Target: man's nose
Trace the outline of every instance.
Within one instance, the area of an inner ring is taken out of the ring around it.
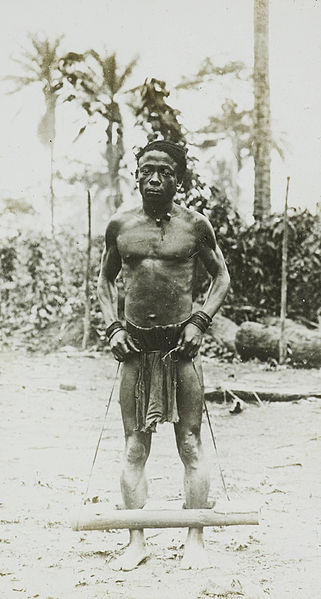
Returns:
[[[156,169],[153,173],[152,177],[150,179],[150,183],[155,184],[160,184],[160,179],[159,174],[157,170]]]

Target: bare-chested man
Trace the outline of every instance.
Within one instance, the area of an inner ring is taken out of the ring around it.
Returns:
[[[198,353],[200,348],[203,334],[223,301],[229,287],[229,277],[222,254],[217,245],[212,227],[206,217],[173,203],[177,188],[186,170],[185,154],[181,146],[160,140],[147,145],[137,156],[137,180],[142,198],[142,206],[114,216],[107,227],[98,286],[98,293],[112,352],[117,360],[123,362],[120,389],[120,401],[126,444],[123,470],[121,476],[121,488],[124,504],[127,509],[143,508],[147,494],[147,486],[144,469],[150,451],[151,437],[157,422],[173,421],[178,451],[185,468],[184,486],[186,497],[186,508],[206,508],[209,488],[209,480],[201,443],[200,433],[203,405],[202,370]],[[113,563],[115,569],[132,570],[146,557],[144,530],[131,530],[129,545],[124,554]],[[213,279],[202,310],[192,313],[192,286],[195,257],[201,260]],[[182,562],[182,568],[201,567],[207,566],[202,529],[189,529]],[[117,314],[117,295],[115,280],[121,268],[125,287],[125,323],[119,322]]]

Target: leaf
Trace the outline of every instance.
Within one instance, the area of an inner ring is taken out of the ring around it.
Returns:
[[[75,143],[84,132],[86,130],[87,126],[88,125],[84,125],[79,131],[76,137],[74,138],[73,143]]]
[[[70,102],[76,98],[77,97],[73,94],[71,94],[62,102]]]

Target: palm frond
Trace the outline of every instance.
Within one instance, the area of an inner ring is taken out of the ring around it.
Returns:
[[[134,68],[137,64],[139,58],[138,55],[126,66],[126,67],[123,73],[118,79],[117,87],[117,91],[119,91],[122,87],[125,81],[131,74]]]
[[[115,54],[110,55],[104,58],[102,67],[103,73],[104,82],[111,94],[114,95],[117,91],[117,69],[116,58]]]
[[[102,68],[103,65],[103,59],[98,52],[93,49],[90,49],[88,52],[89,55],[93,56],[98,63]]]
[[[12,62],[14,62],[20,66],[26,71],[28,71],[34,73],[38,78],[39,76],[39,68],[36,68],[40,65],[36,64],[37,65],[32,64],[32,62],[28,62],[17,58],[11,57]]]
[[[6,80],[14,82],[18,85],[7,92],[6,91],[6,95],[12,95],[19,91],[20,91],[25,87],[29,85],[38,81],[38,79],[28,77],[9,75],[3,78],[3,80]]]

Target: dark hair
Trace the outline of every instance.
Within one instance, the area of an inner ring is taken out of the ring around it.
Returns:
[[[157,140],[149,143],[139,151],[136,155],[137,165],[140,159],[145,153],[150,151],[155,150],[161,151],[166,153],[174,159],[177,165],[177,178],[181,181],[185,173],[186,169],[186,153],[183,147],[171,141],[161,140]]]

